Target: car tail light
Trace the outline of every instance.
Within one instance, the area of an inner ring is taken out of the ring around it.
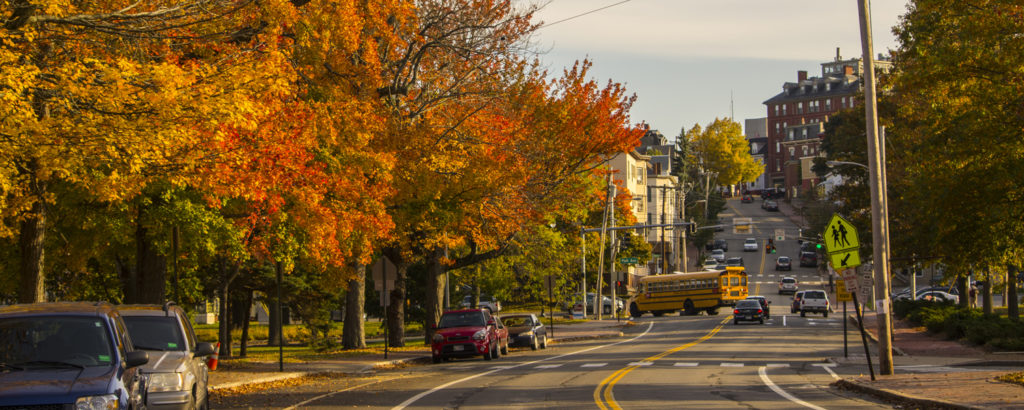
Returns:
[[[759,309],[757,313],[762,314],[763,312],[763,310]]]
[[[738,314],[740,313],[738,309],[735,309],[734,312],[734,314]]]

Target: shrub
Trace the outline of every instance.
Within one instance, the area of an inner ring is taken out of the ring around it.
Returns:
[[[1024,335],[1024,323],[1010,320],[1000,315],[987,315],[976,309],[964,308],[948,303],[939,303],[915,301],[898,301],[894,305],[894,313],[913,323],[925,326],[930,332],[942,334],[948,339],[965,340],[973,344],[982,345],[994,350],[1024,350],[1024,339],[1019,335]]]

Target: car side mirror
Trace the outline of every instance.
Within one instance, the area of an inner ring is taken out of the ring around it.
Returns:
[[[128,352],[125,356],[125,363],[127,368],[131,368],[140,366],[149,363],[149,358],[148,353],[140,350],[141,351],[136,351]]]
[[[195,357],[203,357],[211,355],[215,353],[215,348],[213,343],[202,342],[197,344],[195,352]]]

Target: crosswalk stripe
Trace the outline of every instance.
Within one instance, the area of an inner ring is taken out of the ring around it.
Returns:
[[[790,364],[786,363],[768,363],[766,366],[770,368],[779,368],[784,367],[788,368]]]
[[[653,362],[649,361],[641,361],[637,362],[632,362],[627,365],[629,366],[648,366],[653,365]]]
[[[607,365],[607,363],[586,363],[588,364],[584,364],[580,367],[602,367]]]
[[[674,366],[679,367],[695,367],[699,365],[699,363],[695,362],[678,362],[674,364]]]
[[[724,362],[719,366],[724,367],[744,367],[744,363],[724,363]]]
[[[535,368],[540,369],[549,369],[561,367],[564,364],[547,364],[543,365],[540,365],[535,367]]]

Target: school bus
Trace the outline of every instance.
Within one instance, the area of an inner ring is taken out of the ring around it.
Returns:
[[[658,316],[679,311],[686,315],[698,314],[701,309],[711,315],[717,314],[719,307],[735,305],[736,300],[744,299],[748,296],[747,283],[747,275],[742,267],[729,267],[725,270],[720,270],[688,273],[678,272],[672,274],[647,276],[639,279],[636,292],[630,299],[629,310],[631,316],[638,317],[648,312]]]

